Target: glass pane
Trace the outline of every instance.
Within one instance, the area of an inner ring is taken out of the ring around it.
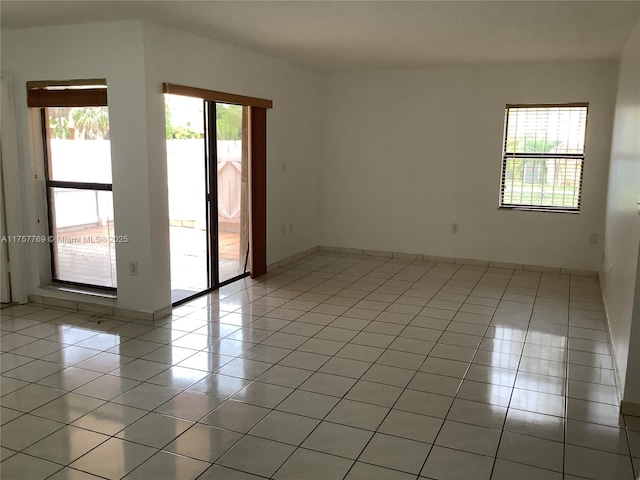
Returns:
[[[48,119],[50,144],[49,159],[49,176],[51,180],[112,184],[109,119],[107,107],[61,107],[59,108],[46,108],[46,114]]]
[[[51,210],[54,218],[53,233],[53,251],[56,279],[84,284],[116,288],[117,284],[115,258],[115,235],[113,221],[113,196],[111,191],[54,188],[50,190],[51,200]]]
[[[503,197],[503,205],[524,205],[549,206],[571,208],[577,208],[579,201],[582,163],[582,159],[547,159],[525,158],[508,158],[504,175],[505,187]]]
[[[563,153],[580,154],[584,153],[584,149],[587,115],[587,107],[526,107],[522,108],[508,108],[508,125],[506,137],[506,146],[507,152],[525,153]]]
[[[217,103],[216,108],[218,209],[218,229],[219,277],[220,283],[231,279],[244,272],[245,262],[245,256],[240,253],[247,250],[241,246],[246,243],[246,234],[242,235],[242,224],[244,220],[242,200],[243,182],[243,156],[246,161],[246,151],[243,155],[243,106]]]
[[[209,264],[206,207],[206,184],[204,158],[205,147],[203,114],[204,102],[199,99],[174,95],[165,95],[165,104],[169,206],[171,266],[172,300],[174,302],[209,288],[208,262]]]

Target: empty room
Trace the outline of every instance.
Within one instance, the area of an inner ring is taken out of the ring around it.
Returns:
[[[282,480],[640,480],[640,1],[1,1],[0,202],[0,479]]]

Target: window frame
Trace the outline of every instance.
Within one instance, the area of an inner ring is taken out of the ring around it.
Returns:
[[[87,191],[113,191],[112,183],[82,182],[51,179],[51,137],[48,125],[48,107],[108,107],[106,81],[99,79],[62,82],[27,82],[27,90],[28,106],[39,110],[39,118],[43,148],[44,172],[48,236],[54,240],[49,242],[51,281],[56,284],[83,287],[117,293],[117,287],[64,280],[57,278],[56,258],[55,251],[57,240],[54,235],[55,214],[53,190],[57,188],[72,189]],[[72,88],[78,85],[99,85],[99,88]],[[55,89],[48,90],[49,86]]]
[[[584,163],[586,152],[586,145],[589,111],[589,102],[575,102],[573,103],[528,103],[506,104],[505,109],[505,118],[503,132],[502,154],[500,188],[499,209],[559,213],[579,214],[581,212],[584,170]],[[549,108],[578,108],[586,108],[583,148],[582,153],[556,153],[534,152],[509,152],[507,147],[508,141],[509,115],[510,109],[518,109],[535,108],[540,109]],[[507,159],[532,159],[551,159],[580,160],[580,172],[577,207],[547,205],[504,203],[504,197],[506,186]]]

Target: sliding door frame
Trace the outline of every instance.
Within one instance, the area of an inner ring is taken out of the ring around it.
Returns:
[[[252,107],[249,110],[249,150],[250,154],[249,169],[249,203],[250,207],[249,218],[250,260],[250,271],[251,279],[267,274],[267,252],[266,241],[267,219],[266,160],[266,108]]]
[[[204,101],[205,131],[206,132],[205,145],[206,202],[207,207],[206,211],[208,260],[207,269],[209,285],[209,289],[213,290],[219,288],[219,234],[217,213],[218,207],[217,160],[217,144],[216,111],[217,106],[215,102]]]
[[[207,134],[205,141],[205,173],[207,180],[207,216],[209,261],[207,267],[209,280],[212,286],[198,293],[173,303],[174,307],[235,281],[243,275],[221,282],[219,276],[218,227],[217,208],[218,202],[217,179],[217,168],[213,168],[217,161],[216,107],[218,103],[232,104],[247,107],[249,132],[248,131],[249,147],[248,175],[249,181],[249,220],[249,241],[248,260],[249,276],[254,279],[267,273],[266,252],[266,187],[266,118],[267,109],[273,107],[273,102],[269,100],[203,89],[167,83],[163,83],[163,93],[198,98],[204,100],[204,117]]]

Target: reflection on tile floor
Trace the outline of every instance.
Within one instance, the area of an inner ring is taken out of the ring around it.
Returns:
[[[172,302],[176,302],[191,296],[209,288],[207,264],[207,246],[208,238],[205,229],[182,227],[172,225],[170,230],[171,240],[171,265],[172,287]],[[218,262],[217,266],[220,284],[246,272],[244,259],[240,259],[240,233],[219,231],[218,236]]]
[[[599,287],[594,278],[364,256],[318,253],[257,280],[243,280],[175,309],[172,315],[153,324],[30,305],[2,309],[1,338],[1,478],[6,479],[260,479],[499,479],[632,480],[640,467],[640,420],[620,415]]]

